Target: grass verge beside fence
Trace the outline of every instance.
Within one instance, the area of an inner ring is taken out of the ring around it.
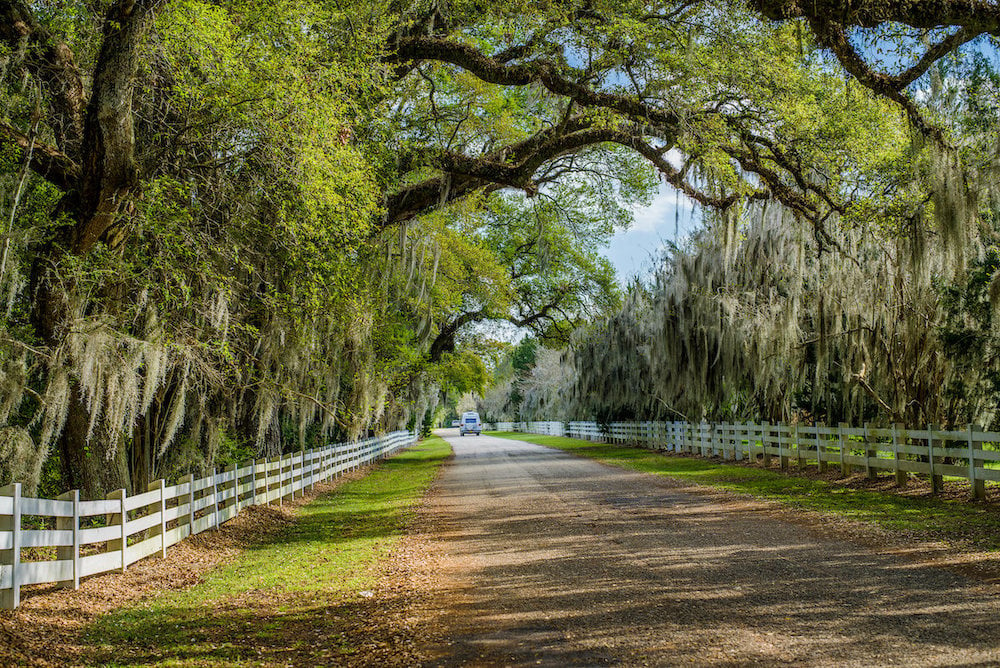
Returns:
[[[119,610],[102,618],[88,629],[87,639],[95,649],[92,661],[106,665],[186,665],[211,666],[299,664],[306,657],[318,664],[337,664],[357,650],[350,628],[365,623],[367,604],[378,581],[381,564],[399,540],[440,467],[451,453],[448,444],[435,436],[377,465],[365,477],[348,482],[302,506],[293,522],[265,542],[243,552],[234,562],[211,572],[204,582],[191,588],[157,597],[142,605]]]
[[[604,444],[563,437],[505,432],[487,432],[492,436],[524,441],[555,448],[617,467],[654,474],[779,502],[790,507],[831,513],[911,536],[940,541],[977,550],[1000,551],[1000,513],[994,504],[976,504],[937,498],[915,498],[887,492],[854,489],[830,480],[820,480],[747,465],[724,464],[713,460],[665,454],[644,449]]]

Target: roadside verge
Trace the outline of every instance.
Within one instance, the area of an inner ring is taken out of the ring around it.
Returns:
[[[0,655],[0,662],[24,665],[188,665],[209,666],[341,663],[359,650],[374,598],[371,591],[390,553],[451,449],[442,439],[431,438],[391,458],[317,488],[314,495],[280,507],[254,507],[218,530],[197,536],[183,549],[123,574],[96,577],[85,582],[81,590],[29,598],[24,607],[0,621],[7,656]]]

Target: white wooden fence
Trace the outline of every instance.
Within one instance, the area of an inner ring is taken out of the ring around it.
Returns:
[[[910,473],[929,476],[934,491],[940,490],[944,475],[969,480],[973,498],[984,498],[986,481],[1000,481],[1000,432],[986,432],[973,424],[962,430],[942,430],[933,425],[920,429],[908,429],[900,425],[884,427],[817,424],[813,426],[759,423],[619,422],[601,426],[594,422],[566,422],[565,436],[624,445],[636,445],[655,450],[720,457],[727,460],[762,459],[768,466],[776,456],[784,469],[793,461],[801,468],[814,462],[822,472],[832,465],[839,467],[843,475],[861,469],[872,479],[880,472],[894,473],[897,484],[904,485]],[[543,434],[556,433],[552,422],[509,423],[515,430]]]
[[[416,442],[415,434],[401,430],[384,436],[250,462],[196,479],[189,475],[172,486],[158,479],[145,492],[127,497],[125,490],[117,490],[102,500],[81,501],[77,489],[54,499],[22,497],[19,482],[0,488],[0,607],[10,609],[19,606],[21,586],[50,582],[76,589],[82,577],[109,571],[125,571],[128,565],[152,554],[166,555],[167,548],[192,535],[220,525],[235,516],[244,507],[300,496],[307,487],[386,456]],[[55,548],[55,559],[22,561],[22,550],[26,548]],[[22,528],[25,523],[32,526],[53,528]]]
[[[534,421],[530,422],[498,422],[494,424],[484,424],[484,430],[494,431],[515,432],[513,431],[559,436],[565,436],[565,423],[557,421]]]

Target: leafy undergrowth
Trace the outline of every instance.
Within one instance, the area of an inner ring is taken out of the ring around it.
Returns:
[[[348,662],[359,649],[359,630],[368,626],[387,602],[374,596],[381,565],[402,534],[443,461],[450,455],[450,448],[441,438],[432,438],[378,465],[367,476],[347,483],[305,505],[286,529],[241,554],[235,561],[211,572],[202,583],[104,616],[88,629],[86,639],[93,647],[92,663],[116,666],[134,665],[215,666],[330,665]]]
[[[906,496],[888,491],[873,491],[853,488],[841,482],[794,475],[752,466],[727,464],[714,460],[659,453],[643,449],[617,446],[562,437],[490,431],[489,435],[529,442],[558,449],[622,468],[659,475],[775,501],[791,507],[837,514],[850,519],[868,523],[896,532],[986,551],[1000,551],[1000,513],[995,504],[970,503],[951,499]]]

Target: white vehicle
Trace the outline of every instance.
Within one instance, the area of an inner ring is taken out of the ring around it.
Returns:
[[[477,436],[481,434],[482,426],[478,412],[471,411],[463,413],[460,426],[460,434],[463,436],[469,433],[473,433]]]

